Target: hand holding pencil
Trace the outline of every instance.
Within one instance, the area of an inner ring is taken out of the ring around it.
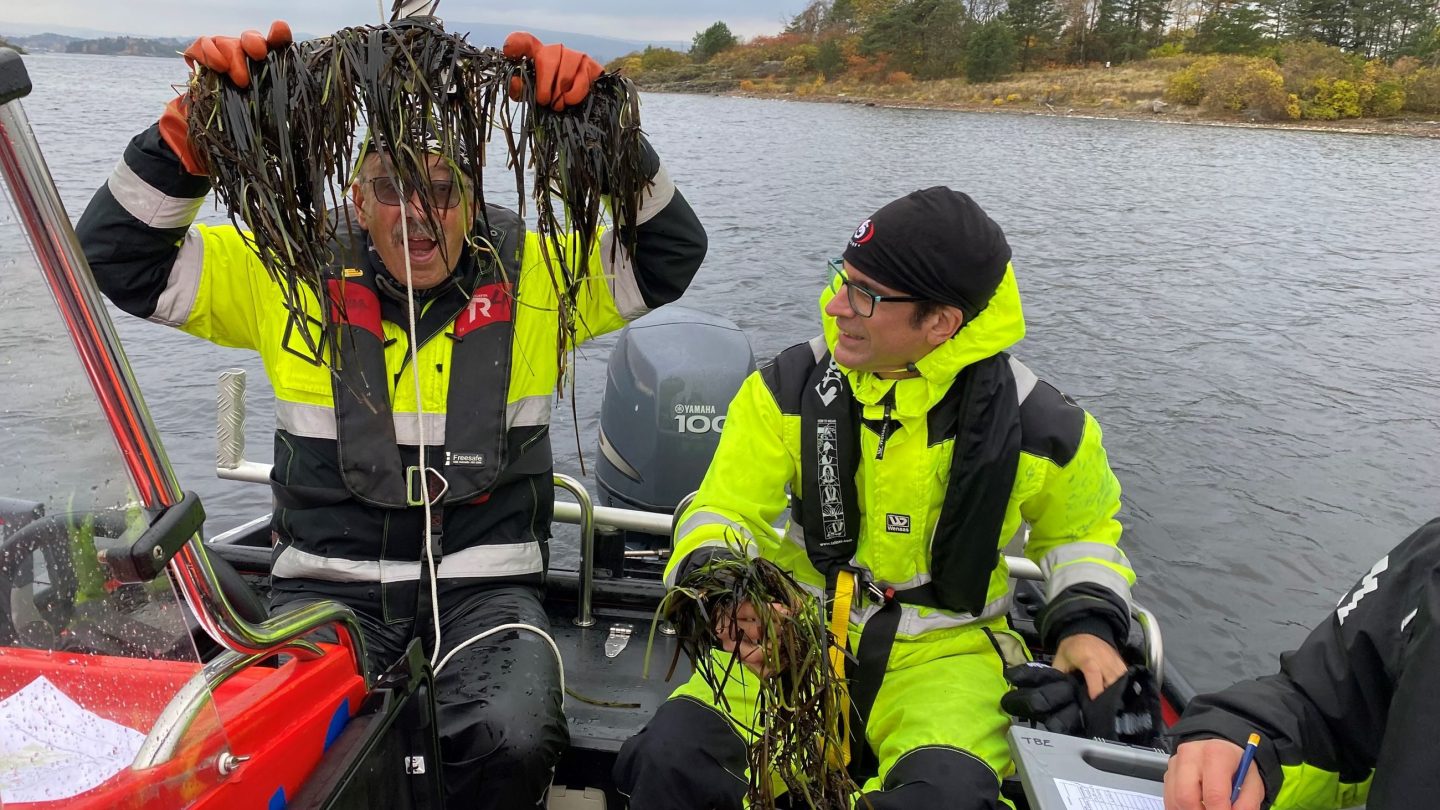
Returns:
[[[1197,740],[1181,744],[1170,761],[1165,778],[1164,798],[1166,810],[1258,810],[1264,797],[1264,786],[1258,770],[1252,764],[1260,739],[1259,734],[1252,734],[1245,748],[1223,739]]]

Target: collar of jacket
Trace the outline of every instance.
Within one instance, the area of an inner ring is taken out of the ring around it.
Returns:
[[[868,407],[877,406],[892,387],[895,391],[894,415],[902,420],[925,415],[945,396],[958,373],[968,365],[1007,350],[1025,336],[1025,323],[1013,265],[1008,265],[1002,281],[988,306],[971,322],[965,325],[954,338],[937,347],[916,363],[919,376],[900,380],[878,378],[874,373],[840,367],[850,381],[856,400]],[[838,290],[838,280],[834,280],[821,294],[819,301],[826,344],[833,355],[838,335],[834,318],[824,313],[825,306]]]

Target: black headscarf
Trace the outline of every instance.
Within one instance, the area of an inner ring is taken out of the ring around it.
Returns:
[[[913,192],[882,207],[856,229],[844,253],[844,259],[876,282],[911,295],[918,296],[960,308],[968,322],[987,306],[1003,278],[1012,253],[1001,228],[966,194],[939,186]]]

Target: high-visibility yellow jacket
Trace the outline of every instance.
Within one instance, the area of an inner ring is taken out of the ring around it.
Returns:
[[[1047,574],[1049,602],[1041,633],[1052,641],[1080,630],[1123,641],[1134,574],[1119,546],[1120,486],[1107,461],[1098,424],[1088,413],[1012,359],[1010,366],[1016,378],[1023,436],[1016,475],[995,547],[1003,548],[1026,523],[1030,530],[1023,552]],[[951,471],[953,436],[930,435],[929,415],[967,365],[1003,352],[1024,336],[1024,322],[1013,270],[1009,270],[990,304],[952,339],[916,363],[920,376],[893,381],[840,367],[867,421],[883,419],[882,400],[893,390],[892,421],[883,456],[877,459],[878,434],[861,429],[857,486],[862,525],[852,565],[881,587],[902,591],[931,583],[931,546]],[[826,581],[807,555],[804,529],[790,520],[778,534],[772,527],[787,509],[789,493],[801,493],[801,417],[773,364],[750,375],[730,405],[719,446],[696,498],[678,522],[675,554],[665,573],[669,585],[720,549],[739,547],[778,563],[820,594]],[[997,555],[983,609],[975,614],[904,604],[897,639],[919,639],[1005,615],[1012,596],[1003,555]],[[822,315],[825,333],[808,347],[816,364],[834,347],[837,332],[832,318]],[[879,607],[857,596],[852,610],[851,623],[861,626]],[[821,308],[838,289],[834,281],[821,295]]]
[[[442,586],[542,581],[553,501],[548,427],[562,348],[550,262],[565,252],[588,275],[577,296],[577,341],[608,332],[654,307],[680,297],[706,250],[704,230],[647,145],[653,180],[638,215],[636,255],[614,247],[614,231],[598,233],[589,256],[579,256],[577,234],[547,252],[512,211],[490,208],[491,242],[502,242],[503,277],[474,259],[469,277],[455,276],[420,306],[418,360],[412,368],[404,297],[374,293],[374,352],[383,353],[384,377],[376,407],[390,412],[400,464],[415,466],[423,432],[430,467],[450,465],[446,445],[447,417],[481,421],[506,439],[484,463],[500,466],[499,477],[472,498],[446,503],[437,578]],[[191,224],[210,190],[206,179],[187,175],[153,127],[134,139],[106,185],[97,192],[77,228],[100,288],[122,309],[225,346],[258,351],[276,395],[274,567],[277,588],[309,588],[325,595],[371,599],[383,594],[387,610],[412,611],[422,565],[423,509],[378,505],[342,475],[335,395],[336,372],[315,357],[321,311],[314,290],[303,289],[301,307],[312,320],[308,344],[277,285],[236,227]],[[451,372],[470,331],[498,319],[509,322],[508,372],[456,380]],[[354,262],[371,264],[372,277],[384,272],[373,251]],[[446,413],[458,401],[464,413]],[[451,396],[457,386],[472,395]]]

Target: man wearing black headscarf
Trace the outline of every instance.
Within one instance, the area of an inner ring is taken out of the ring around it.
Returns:
[[[1115,646],[1128,635],[1133,572],[1118,545],[1120,487],[1106,460],[1099,427],[1090,415],[1005,352],[1025,334],[1019,296],[1004,233],[968,195],[939,187],[912,193],[883,207],[855,230],[822,297],[824,335],[786,350],[749,378],[731,405],[719,447],[695,501],[681,518],[666,581],[672,586],[719,556],[742,553],[775,561],[833,609],[848,602],[849,692],[856,719],[849,748],[851,772],[872,808],[997,808],[1000,779],[1013,768],[1004,735],[1011,719],[1000,707],[1005,668],[1028,657],[1023,642],[1006,624],[1012,590],[1001,549],[1028,523],[1025,553],[1046,575],[1049,599],[1038,630],[1058,669],[1075,673],[1092,699],[1127,680],[1127,669]],[[698,676],[682,686],[620,754],[615,775],[633,810],[692,807],[740,808],[746,789],[747,748],[767,719],[756,714],[757,677],[767,677],[782,654],[762,637],[753,606],[745,603],[717,621],[717,667],[734,666],[721,702]],[[791,516],[782,538],[770,528],[789,506]]]

